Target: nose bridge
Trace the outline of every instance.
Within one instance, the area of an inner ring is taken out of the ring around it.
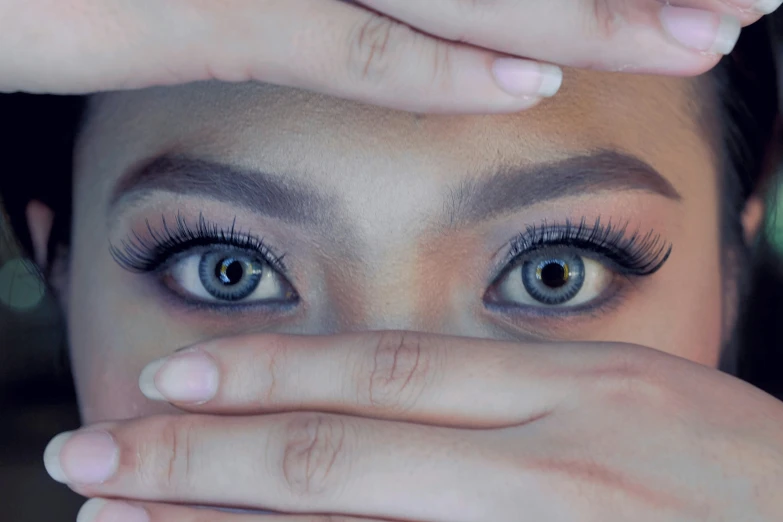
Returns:
[[[333,274],[329,295],[339,295],[340,299],[331,303],[329,312],[340,330],[375,330],[394,329],[438,332],[449,329],[446,325],[463,306],[454,300],[454,292],[467,279],[459,270],[469,270],[464,261],[475,257],[474,238],[469,234],[452,230],[443,225],[443,197],[451,177],[422,174],[420,165],[406,158],[399,162],[381,165],[375,176],[358,177],[350,189],[341,195],[348,215],[357,216],[352,225],[358,245],[354,262]]]
[[[340,271],[329,283],[333,285],[328,294],[341,296],[330,303],[332,317],[341,331],[387,330],[410,330],[426,332],[460,334],[471,327],[480,284],[482,265],[475,259],[482,259],[477,254],[481,240],[479,234],[465,232],[440,235],[425,231],[391,233],[372,248],[368,248],[362,260],[351,267]]]
[[[341,330],[354,331],[377,330],[421,330],[425,327],[418,309],[421,289],[417,285],[415,254],[408,248],[397,248],[391,244],[382,250],[368,255],[358,270],[342,271],[334,283],[348,292],[340,291],[344,298],[333,302],[335,319]]]
[[[417,279],[417,250],[420,239],[425,233],[426,223],[435,217],[440,190],[438,182],[430,177],[416,175],[418,167],[409,160],[396,163],[380,164],[374,176],[356,178],[353,189],[343,194],[347,214],[358,217],[352,223],[357,240],[356,259],[336,275],[329,295],[342,294],[342,298],[331,312],[340,328],[354,331],[395,329],[408,330],[420,330],[423,326],[416,309],[421,291]]]

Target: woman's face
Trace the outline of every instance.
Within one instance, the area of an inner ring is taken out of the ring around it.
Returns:
[[[643,344],[714,367],[721,347],[722,299],[717,193],[718,166],[693,94],[693,80],[570,72],[563,94],[533,110],[517,115],[448,117],[398,113],[277,87],[207,84],[96,96],[77,150],[74,231],[65,296],[75,376],[85,422],[126,418],[169,410],[144,399],[137,387],[137,377],[146,363],[196,341],[252,330],[310,334],[360,330],[403,329],[507,340],[603,340]]]

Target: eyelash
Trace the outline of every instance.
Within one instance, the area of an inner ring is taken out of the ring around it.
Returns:
[[[561,224],[545,222],[539,226],[532,225],[510,242],[508,252],[494,281],[498,280],[510,270],[514,269],[523,258],[541,250],[555,251],[559,248],[575,250],[604,263],[619,274],[628,277],[642,277],[651,275],[658,271],[668,259],[673,247],[653,231],[643,234],[638,231],[628,234],[629,222],[619,227],[610,222],[603,224],[599,218],[590,226],[584,218],[577,222],[567,220]],[[210,222],[200,213],[196,227],[191,227],[178,212],[175,227],[171,227],[162,215],[160,231],[156,231],[147,219],[146,226],[149,238],[145,238],[134,232],[118,246],[110,245],[111,255],[119,265],[127,270],[139,273],[149,273],[163,270],[176,261],[179,255],[200,247],[228,246],[256,254],[271,267],[283,276],[287,271],[282,255],[278,256],[259,238],[236,229],[236,217],[228,230]],[[580,307],[558,313],[577,313],[582,311]]]
[[[147,273],[160,270],[172,262],[178,255],[199,247],[211,247],[221,245],[233,247],[260,255],[261,259],[281,274],[285,274],[287,269],[283,261],[284,255],[277,255],[259,238],[236,229],[236,217],[229,229],[225,229],[216,224],[210,222],[200,213],[197,226],[193,229],[178,212],[175,228],[170,227],[163,215],[162,219],[161,231],[156,231],[147,219],[146,224],[149,239],[141,237],[135,231],[129,239],[121,241],[120,246],[110,245],[110,253],[117,263],[127,270],[140,273]]]
[[[575,249],[609,264],[614,270],[623,275],[642,277],[652,275],[660,269],[670,256],[673,247],[653,231],[643,234],[638,231],[628,235],[629,222],[619,227],[609,222],[604,225],[598,217],[592,226],[584,218],[577,223],[568,219],[562,224],[545,222],[540,226],[531,225],[511,242],[509,253],[502,265],[504,271],[514,266],[519,259],[540,250],[561,247]]]

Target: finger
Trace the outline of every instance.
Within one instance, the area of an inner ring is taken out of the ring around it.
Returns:
[[[373,332],[324,337],[288,336],[261,334],[211,341],[150,364],[140,375],[140,388],[147,397],[158,400],[168,400],[181,408],[196,412],[241,414],[293,410],[325,411],[453,426],[496,427],[525,423],[555,409],[563,400],[588,383],[631,367],[630,361],[637,361],[640,368],[653,355],[652,350],[616,344],[512,343],[404,332]]]
[[[741,28],[740,16],[747,24],[761,15],[748,12],[749,0],[737,0],[734,4],[726,0],[685,0],[676,7],[656,0],[554,0],[543,2],[536,0],[493,0],[489,2],[469,2],[461,0],[438,0],[423,2],[416,0],[359,0],[364,4],[430,34],[449,40],[460,41],[510,54],[574,67],[616,71],[694,75],[710,70],[724,54],[728,54],[737,42]],[[769,8],[769,1],[761,4]]]
[[[178,415],[147,418],[57,436],[46,449],[45,462],[50,475],[84,496],[199,505],[223,506],[291,513],[323,513],[408,520],[492,520],[508,508],[500,499],[517,502],[522,491],[534,485],[532,476],[509,479],[508,453],[496,439],[479,440],[485,433],[321,414],[289,414],[258,417],[229,417]],[[436,483],[438,488],[424,487]]]
[[[7,0],[0,4],[0,90],[60,93],[75,93],[165,85],[201,80],[245,81],[253,80],[310,89],[324,93],[406,110],[478,112],[515,111],[534,106],[542,96],[552,95],[560,86],[561,73],[555,66],[543,66],[527,60],[504,59],[501,63],[512,81],[503,88],[496,82],[492,69],[498,54],[455,43],[446,43],[363,8],[335,0],[245,0],[205,1],[140,0],[133,2],[118,0],[83,1]]]
[[[675,4],[679,6],[711,11],[718,13],[731,15],[741,20],[743,26],[748,26],[757,21],[764,16],[772,13],[778,9],[782,3],[781,0],[684,0]]]
[[[88,501],[81,508],[77,517],[77,522],[328,522],[380,522],[380,519],[368,519],[348,517],[302,516],[273,514],[260,512],[254,513],[242,513],[238,510],[223,510],[215,508],[198,508],[165,504],[128,502],[95,498]]]

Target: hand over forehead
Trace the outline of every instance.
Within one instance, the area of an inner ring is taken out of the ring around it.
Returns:
[[[0,6],[0,90],[57,93],[81,93],[172,84],[211,79],[234,82],[254,80],[310,89],[334,95],[407,110],[461,112],[501,112],[521,110],[535,104],[540,97],[553,95],[560,87],[561,71],[544,63],[603,70],[691,75],[707,71],[735,45],[742,24],[748,24],[776,8],[777,0],[684,0],[678,8],[649,0],[615,1],[582,0],[465,2],[460,0],[416,1],[368,0],[348,3],[335,0],[209,1],[201,0],[87,1],[6,0]]]

